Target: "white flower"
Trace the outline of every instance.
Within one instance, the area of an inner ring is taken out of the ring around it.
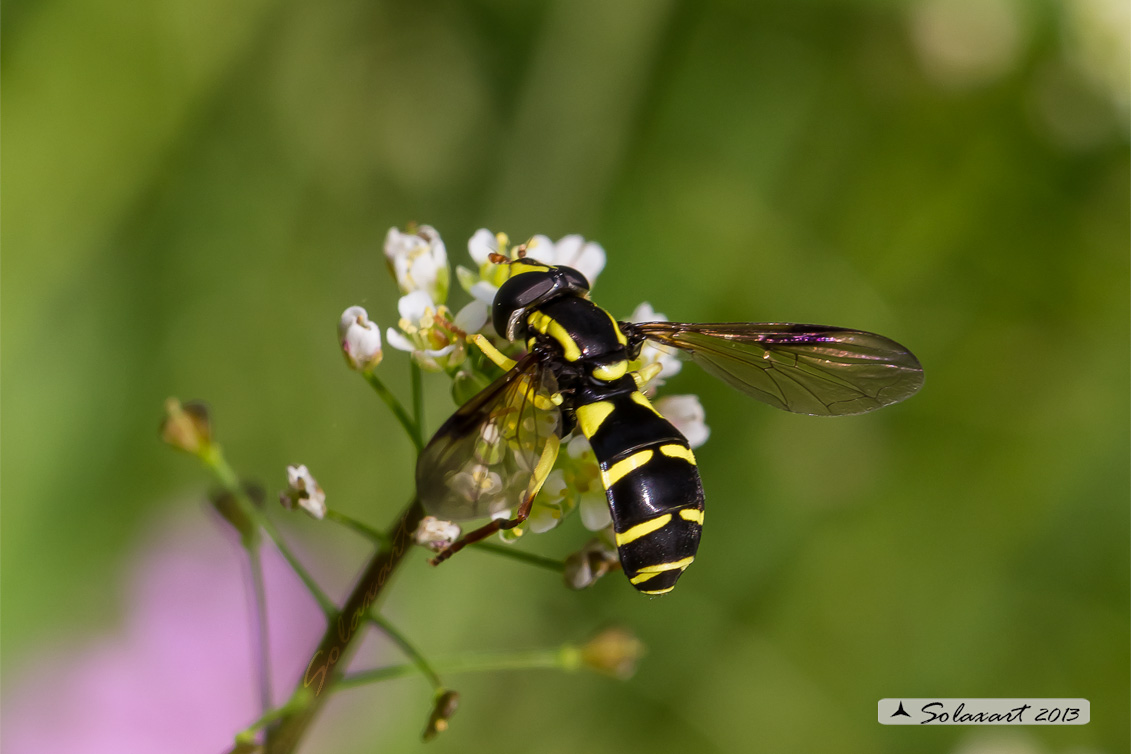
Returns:
[[[395,227],[389,229],[385,240],[384,251],[401,292],[407,294],[416,291],[426,291],[433,301],[443,303],[446,299],[451,278],[445,246],[438,232],[430,226],[422,225],[413,232],[403,233]]]
[[[339,341],[347,362],[355,370],[363,371],[377,366],[382,359],[382,340],[379,326],[369,320],[366,310],[358,305],[345,310],[340,319],[338,330]]]
[[[597,242],[586,242],[582,236],[574,234],[563,237],[555,243],[543,235],[534,235],[526,245],[526,255],[541,262],[556,266],[569,266],[581,272],[592,287],[597,277],[606,265],[606,252]]]
[[[325,494],[305,465],[287,466],[288,488],[280,494],[280,502],[288,509],[301,508],[314,518],[321,519],[325,516],[327,509],[325,498]]]
[[[689,394],[665,396],[655,401],[655,408],[677,428],[684,436],[692,449],[697,448],[707,441],[711,430],[705,423],[705,412],[697,396]]]
[[[390,327],[386,333],[386,339],[392,347],[411,353],[421,366],[432,371],[438,371],[449,365],[454,366],[449,358],[456,350],[458,344],[437,324],[436,316],[439,311],[427,291],[417,290],[402,296],[398,301],[398,310],[400,317],[398,324],[400,331]],[[443,312],[448,311],[441,306]]]
[[[661,368],[657,376],[648,382],[645,390],[645,394],[653,394],[657,388],[664,384],[666,378],[676,375],[681,369],[682,363],[673,349],[656,344],[650,341],[645,341],[641,348],[639,359],[641,363],[640,368],[646,367],[657,362]],[[666,314],[655,312],[649,302],[642,302],[631,314],[627,321],[637,323],[644,322],[667,321]]]
[[[458,539],[461,533],[461,528],[452,522],[439,519],[433,516],[424,516],[413,535],[416,543],[437,552],[442,551]]]

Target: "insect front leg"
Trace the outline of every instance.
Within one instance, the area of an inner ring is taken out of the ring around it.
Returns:
[[[514,528],[524,522],[529,515],[533,501],[551,472],[559,451],[560,439],[555,435],[550,435],[536,465],[522,501],[513,518],[509,519],[496,519],[485,525],[468,533],[450,545],[429,561],[430,565],[438,565],[468,545],[480,541],[501,530]]]
[[[484,354],[489,359],[505,371],[509,371],[515,366],[516,362],[505,355],[500,351],[486,338],[481,334],[476,333],[470,339]]]

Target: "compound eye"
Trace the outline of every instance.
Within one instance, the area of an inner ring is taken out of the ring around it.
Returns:
[[[589,282],[582,273],[573,268],[565,266],[561,266],[556,269],[562,274],[566,281],[570,290],[578,292],[587,292],[591,289]]]
[[[555,282],[552,276],[544,272],[526,272],[514,276],[503,283],[496,295],[493,306],[492,321],[497,333],[508,340],[521,335],[515,328],[526,309],[538,304],[554,290]]]
[[[517,284],[512,297],[512,302],[516,308],[525,308],[537,304],[547,297],[555,289],[555,281],[551,276],[543,274],[527,274],[513,279],[520,281],[522,285]]]

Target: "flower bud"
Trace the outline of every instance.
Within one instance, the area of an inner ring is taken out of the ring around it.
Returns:
[[[445,731],[448,727],[450,719],[457,710],[459,701],[459,694],[451,690],[445,690],[437,695],[436,699],[425,730],[423,734],[423,741],[429,741],[439,733]]]
[[[325,498],[325,494],[305,465],[287,466],[288,482],[288,488],[280,494],[280,501],[284,507],[290,510],[297,507],[301,508],[314,518],[321,520],[325,516],[327,509]]]
[[[380,327],[369,320],[366,310],[358,305],[349,308],[342,314],[338,327],[339,341],[347,362],[353,370],[364,371],[376,367],[383,358]]]
[[[646,652],[646,647],[636,636],[626,629],[617,627],[612,627],[601,632],[580,649],[582,663],[590,669],[621,680],[626,680],[634,674],[638,661]]]
[[[576,590],[588,588],[609,571],[619,567],[619,558],[615,549],[600,538],[593,538],[579,551],[566,558],[563,578],[567,586]]]
[[[165,417],[160,428],[162,440],[173,447],[191,454],[200,456],[212,445],[210,422],[206,406],[200,402],[191,402],[183,404],[175,398],[168,398],[165,403]]]

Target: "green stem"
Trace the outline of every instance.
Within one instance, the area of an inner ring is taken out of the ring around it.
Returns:
[[[258,731],[275,721],[303,710],[310,701],[310,693],[297,693],[284,705],[266,712],[257,720],[253,724],[236,734],[235,739],[238,744],[251,744],[255,742],[255,736]]]
[[[486,542],[480,542],[473,545],[472,548],[488,552],[559,573],[564,572],[565,562],[519,550],[510,546]]]
[[[385,533],[373,528],[362,522],[347,515],[333,509],[328,509],[325,518],[348,528],[376,543],[383,546],[388,546],[390,542]]]
[[[471,672],[492,672],[512,670],[554,669],[572,672],[581,667],[580,652],[574,645],[564,645],[560,648],[510,652],[480,653],[433,662],[433,669],[446,675]],[[339,690],[412,675],[420,670],[415,664],[403,664],[350,674],[342,678],[336,686]]]
[[[436,694],[444,693],[445,688],[439,676],[419,651],[409,642],[407,638],[384,618],[375,612],[371,612],[369,618],[377,626],[411,659],[413,664],[431,683]]]
[[[259,546],[254,546],[247,549],[248,561],[251,577],[254,608],[252,612],[254,638],[258,650],[256,658],[261,710],[264,715],[272,708],[270,658],[266,602],[266,592]]]
[[[414,439],[418,451],[423,448],[423,443],[424,399],[421,367],[415,360],[411,360],[411,378],[413,401],[413,408],[414,424],[416,432]]]
[[[261,515],[258,522],[294,572],[315,599],[324,615],[329,618],[337,614],[337,606],[325,593],[286,544],[273,522],[268,517]]]
[[[362,373],[365,378],[393,413],[411,439],[418,453],[423,449],[423,443],[421,439],[419,428],[397,399],[377,376],[373,370],[368,370]]]

